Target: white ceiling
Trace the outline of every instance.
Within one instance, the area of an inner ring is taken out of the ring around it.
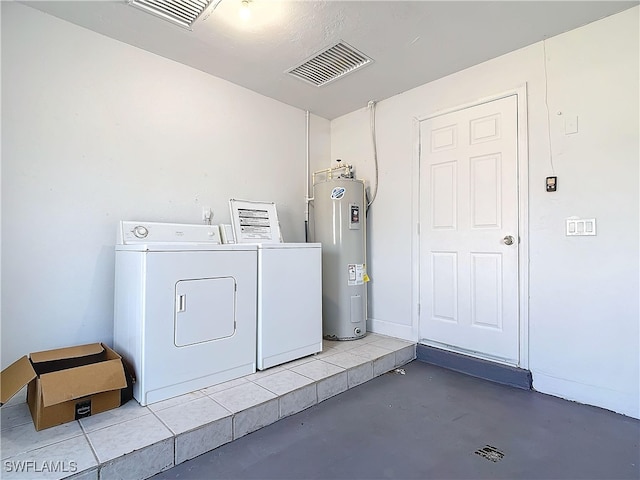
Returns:
[[[23,2],[35,8],[94,31],[195,68],[328,119],[332,119],[365,106],[370,99],[378,101],[468,67],[635,6],[639,1],[400,1],[251,0],[251,18],[245,22],[238,15],[242,0],[222,0],[206,19],[202,16],[189,31],[128,5],[127,1],[92,1]],[[374,59],[374,63],[323,87],[315,87],[288,75],[285,71],[340,39]]]

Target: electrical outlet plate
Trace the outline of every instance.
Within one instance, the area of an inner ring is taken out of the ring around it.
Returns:
[[[549,192],[555,192],[557,189],[557,177],[553,176],[551,177],[546,177],[546,191]]]
[[[596,218],[588,219],[581,219],[576,217],[566,218],[566,236],[596,236]]]

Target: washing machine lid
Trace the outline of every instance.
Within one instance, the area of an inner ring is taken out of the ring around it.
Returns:
[[[275,203],[271,202],[265,202],[231,199],[229,200],[231,215],[232,227],[237,244],[238,243],[278,244],[283,242],[282,238]]]
[[[270,250],[279,249],[302,249],[317,248],[321,248],[321,243],[279,243],[277,244],[258,244],[258,249],[261,250],[272,249]]]
[[[154,252],[203,251],[257,251],[257,245],[245,244],[217,244],[195,243],[182,243],[176,242],[164,243],[160,243],[115,245],[115,251],[122,251],[145,252]]]

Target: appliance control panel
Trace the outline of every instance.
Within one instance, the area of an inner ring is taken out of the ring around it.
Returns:
[[[132,244],[165,243],[196,243],[221,244],[219,225],[178,224],[174,223],[142,222],[134,221],[120,221],[118,236],[116,243],[121,245]]]

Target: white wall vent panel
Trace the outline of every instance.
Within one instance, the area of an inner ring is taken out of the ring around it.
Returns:
[[[297,66],[287,70],[288,74],[319,87],[327,84],[359,69],[373,62],[371,58],[365,55],[341,40],[338,43],[326,48],[315,54]]]
[[[211,6],[209,13],[219,4],[221,0],[129,0],[129,4],[135,7],[190,30],[195,21]]]

